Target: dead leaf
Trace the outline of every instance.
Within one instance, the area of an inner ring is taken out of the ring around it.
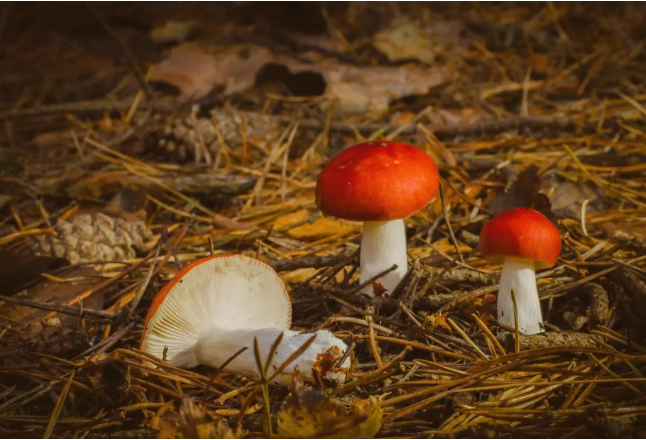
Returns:
[[[74,282],[58,282],[46,280],[29,289],[24,294],[14,295],[15,299],[25,299],[46,304],[66,304],[83,292],[94,286],[97,282],[95,278],[99,274],[89,266],[80,266],[63,270],[56,275],[62,279],[74,279]],[[0,323],[3,319],[10,322],[24,324],[39,322],[49,311],[7,303],[0,306]],[[83,300],[84,307],[91,309],[102,309],[104,292],[99,292]],[[78,321],[78,317],[61,314],[60,319],[62,324],[74,323]]]
[[[235,47],[213,54],[195,47],[183,45],[179,47],[165,60],[153,67],[149,75],[149,81],[168,84],[179,88],[181,100],[198,100],[206,96],[217,85],[225,85],[224,96],[229,95],[249,88],[254,85],[257,72],[266,64],[274,60],[274,56],[266,49],[251,45],[240,47]]]
[[[376,34],[373,40],[373,46],[388,57],[392,61],[396,61],[408,59],[415,59],[428,64],[432,64],[438,54],[451,48],[463,44],[460,36],[463,30],[462,24],[456,20],[451,21],[433,20],[431,25],[422,27],[406,16],[398,19],[388,28]]]
[[[15,252],[4,250],[0,250],[0,291],[4,295],[11,295],[21,290],[37,283],[43,279],[41,273],[46,272],[46,273],[64,266],[69,265],[69,261],[63,258],[42,256],[38,256],[30,254],[19,254]]]
[[[159,44],[178,43],[186,41],[190,34],[195,29],[196,23],[194,20],[186,20],[182,21],[170,20],[160,26],[155,27],[149,34],[154,42]]]
[[[413,66],[383,67],[361,67],[336,64],[324,64],[319,66],[303,65],[290,66],[290,70],[294,73],[312,71],[322,75],[326,83],[325,96],[336,102],[338,112],[346,114],[359,114],[367,112],[382,112],[387,110],[390,102],[403,97],[427,94],[431,89],[445,83],[449,78],[449,73],[445,69]]]
[[[619,240],[635,240],[643,244],[646,244],[646,223],[638,220],[634,222],[619,220],[621,221],[611,221],[602,223],[598,225],[609,237]]]
[[[448,313],[444,313],[440,311],[431,314],[427,314],[424,318],[424,326],[425,324],[430,331],[438,327],[444,328],[446,330],[450,333],[454,332],[452,328],[447,321]]]
[[[597,206],[601,201],[596,190],[585,182],[576,183],[569,181],[554,183],[555,188],[551,194],[550,199],[552,207],[552,212],[559,217],[569,217],[581,219],[581,209],[583,201],[587,199],[589,202],[586,209],[588,213],[598,211],[601,206]]]
[[[379,398],[371,397],[367,400],[358,399],[350,403],[331,398],[319,391],[301,384],[299,380],[295,379],[290,393],[278,414],[278,435],[287,438],[373,438],[379,431],[382,425],[383,410]]]
[[[214,418],[212,415],[205,411],[201,405],[195,405],[191,397],[184,397],[179,416],[166,415],[162,418],[156,418],[153,422],[153,427],[158,433],[158,438],[171,439],[236,439],[241,437],[236,435],[228,426],[224,420]]]
[[[512,208],[531,208],[541,213],[553,222],[557,221],[552,211],[550,201],[545,194],[539,193],[541,180],[538,175],[538,167],[532,165],[519,174],[517,179],[514,181],[506,192],[498,195],[488,208],[492,214],[497,215]]]
[[[389,291],[382,284],[377,282],[373,282],[372,285],[373,291],[373,295],[376,297],[380,297]]]
[[[257,75],[261,68],[270,63],[286,67],[291,75],[306,73],[318,73],[325,82],[324,96],[335,102],[339,112],[349,114],[386,111],[391,100],[409,96],[427,94],[431,88],[441,85],[449,79],[449,72],[444,69],[415,66],[382,67],[364,66],[355,66],[333,63],[306,64],[284,55],[276,55],[264,48],[252,45],[237,46],[223,51],[219,51],[197,48],[192,45],[184,45],[179,47],[165,60],[152,68],[149,77],[152,82],[169,84],[179,89],[181,99],[188,100],[192,99],[197,100],[207,95],[216,85],[225,86],[225,96],[251,88],[255,83]]]
[[[308,220],[312,215],[310,211],[306,209],[301,209],[288,214],[283,216],[278,217],[274,224],[273,228],[276,230],[281,230],[282,228]]]
[[[488,322],[488,317],[496,315],[496,304],[497,296],[492,294],[487,294],[472,301],[468,302],[463,306],[462,311],[466,316],[470,316],[472,314],[476,314],[484,322]]]
[[[312,223],[308,223],[289,230],[288,234],[295,238],[301,238],[322,237],[334,235],[346,235],[360,228],[360,224],[348,222],[343,220],[325,217],[320,217]]]

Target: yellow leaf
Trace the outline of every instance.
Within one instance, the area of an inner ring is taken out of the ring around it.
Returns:
[[[303,268],[301,269],[297,269],[293,271],[287,273],[283,273],[281,276],[284,282],[289,282],[293,283],[302,282],[310,278],[317,273],[320,269],[310,268]]]
[[[359,224],[331,218],[323,217],[319,217],[316,221],[310,224],[305,224],[290,230],[289,233],[292,237],[298,238],[315,237],[321,237],[335,235],[339,234],[343,236],[361,228]]]
[[[452,327],[448,323],[446,319],[448,317],[448,313],[443,313],[440,311],[437,312],[432,314],[430,314],[424,317],[424,324],[426,324],[428,329],[432,330],[438,327],[442,327],[452,334]]]
[[[278,416],[278,433],[281,437],[290,438],[373,438],[379,431],[382,425],[383,412],[380,399],[373,397],[367,400],[356,400],[350,404],[337,399],[330,398],[320,391],[304,386],[297,379],[293,382],[292,391],[283,405]]]
[[[278,217],[278,218],[274,223],[274,229],[278,230],[290,225],[305,221],[309,219],[311,215],[310,211],[306,209],[301,209],[283,216]]]

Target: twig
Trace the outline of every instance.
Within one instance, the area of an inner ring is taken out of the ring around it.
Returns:
[[[22,299],[0,295],[0,301],[11,303],[22,306],[66,314],[69,315],[81,317],[89,317],[107,319],[114,319],[116,315],[113,313],[105,311],[88,309],[84,308],[82,312],[80,311],[78,307],[74,307],[62,304],[46,304],[24,299]]]
[[[514,343],[514,348],[516,354],[520,351],[520,336],[518,320],[518,316],[517,305],[514,291],[515,290],[511,289],[511,295],[514,317],[514,330],[515,334]]]
[[[276,272],[287,271],[291,271],[303,268],[318,268],[335,266],[340,263],[347,260],[350,255],[341,254],[336,255],[332,255],[320,257],[313,256],[307,257],[295,258],[288,260],[278,260],[267,262]]]
[[[151,98],[152,96],[149,86],[143,74],[140,69],[134,56],[127,46],[123,42],[118,35],[95,8],[91,3],[85,2],[86,7],[95,19],[101,26],[112,38],[119,46],[126,58],[135,76],[147,98]]]
[[[183,265],[179,259],[174,247],[170,241],[168,237],[168,232],[166,226],[163,226],[161,232],[161,238],[162,240],[166,245],[169,251],[172,255],[178,268],[181,270],[183,267]],[[157,255],[154,259],[156,260]],[[158,255],[159,251],[157,251]]]
[[[440,196],[443,214],[444,219],[448,229],[453,244],[459,256],[461,263],[465,265],[465,261],[462,254],[458,243],[455,236],[450,222],[449,217],[445,203],[445,199],[444,195],[443,186],[441,183],[439,186]]]
[[[59,396],[58,400],[51,415],[50,419],[42,439],[46,439],[50,438],[55,427],[65,402],[67,398],[68,393],[73,380],[76,373],[76,369],[73,369],[62,391]]]
[[[371,284],[382,277],[386,275],[394,270],[398,267],[395,263],[390,268],[386,269],[360,284],[350,291],[350,295],[356,293],[360,291],[365,287]]]

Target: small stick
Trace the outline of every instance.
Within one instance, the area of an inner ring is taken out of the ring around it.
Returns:
[[[370,348],[378,368],[383,368],[383,363],[380,356],[375,336],[374,321],[372,314],[375,312],[373,307],[371,306],[367,308],[368,315],[364,316],[368,324],[369,332],[369,336]]]
[[[459,248],[459,245],[455,237],[451,224],[447,215],[447,211],[445,203],[444,193],[442,183],[439,187],[440,192],[440,196],[443,215],[452,241],[462,263],[465,264],[465,261],[461,252]]]
[[[116,33],[96,10],[93,5],[86,1],[86,7],[100,25],[113,39],[119,46],[126,58],[135,76],[147,98],[151,98],[152,94],[147,82],[137,63],[135,58],[129,48],[124,44]]]
[[[511,294],[514,316],[514,329],[515,335],[514,348],[516,354],[520,351],[520,334],[519,329],[518,318],[517,305],[514,291],[515,290],[511,289]]]
[[[394,270],[398,267],[395,263],[391,267],[377,274],[359,285],[348,294],[353,294],[360,291],[365,287],[371,284],[382,277],[386,275]]]
[[[46,304],[24,299],[19,299],[2,295],[0,295],[0,301],[16,304],[21,306],[30,307],[38,309],[56,312],[79,317],[85,316],[89,316],[97,318],[111,319],[115,318],[115,314],[105,311],[100,310],[84,309],[80,312],[78,307],[74,307],[62,304]]]
[[[354,351],[356,347],[356,342],[352,341],[350,346],[345,352],[341,358],[337,363],[334,368],[340,368],[343,364]]]
[[[163,226],[161,232],[161,237],[164,243],[165,243],[173,257],[176,263],[176,264],[180,270],[184,267],[183,266],[177,255],[175,250],[174,247],[170,241],[168,236],[168,232],[166,226]]]
[[[210,256],[213,256],[215,253],[214,247],[213,240],[211,236],[208,237],[209,248]]]
[[[71,373],[68,380],[65,385],[61,393],[55,406],[46,429],[42,439],[49,439],[52,434],[64,405],[70,388],[76,372],[75,368]]]
[[[586,208],[589,201],[588,199],[585,199],[582,204],[581,209],[581,225],[582,231],[584,236],[588,237],[588,234],[586,226]]]

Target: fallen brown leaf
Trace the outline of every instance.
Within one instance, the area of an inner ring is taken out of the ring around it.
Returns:
[[[187,100],[197,100],[203,98],[217,85],[225,85],[224,95],[232,94],[246,89],[254,85],[256,74],[264,65],[274,60],[274,56],[266,49],[255,46],[235,46],[214,54],[188,45],[187,47],[181,46],[171,53],[170,57],[153,67],[149,75],[149,81],[169,84],[178,88],[180,92],[180,98]]]
[[[357,399],[350,403],[330,398],[322,392],[302,385],[297,378],[293,383],[291,393],[287,398],[278,415],[278,435],[287,438],[372,438],[381,430],[383,412],[379,398],[371,397],[367,400]]]
[[[379,112],[386,111],[391,100],[413,95],[422,95],[428,93],[430,89],[443,83],[449,79],[449,72],[439,68],[412,66],[382,67],[344,65],[330,62],[322,62],[318,64],[306,64],[283,55],[276,55],[264,48],[252,45],[237,46],[216,52],[194,47],[190,45],[179,46],[166,60],[152,68],[149,77],[151,81],[169,84],[176,87],[180,92],[180,99],[199,99],[205,96],[217,85],[225,86],[224,95],[228,95],[251,88],[255,83],[257,75],[261,68],[269,63],[285,66],[292,75],[310,72],[320,74],[326,83],[324,96],[337,103],[337,112],[352,114],[374,111]]]
[[[541,182],[538,173],[538,167],[532,165],[519,174],[517,178],[506,192],[498,195],[488,208],[495,216],[509,209],[522,207],[527,208],[531,208],[541,213],[554,222],[556,219],[551,209],[550,201],[546,195],[539,192]]]
[[[460,36],[463,30],[463,25],[458,21],[433,20],[431,25],[423,27],[406,16],[395,20],[391,26],[375,35],[373,41],[373,46],[388,57],[392,61],[411,59],[416,59],[428,64],[432,64],[438,54],[458,45],[464,44]]]
[[[13,296],[17,299],[24,299],[45,304],[66,304],[78,295],[94,286],[97,282],[95,278],[100,274],[87,265],[63,270],[57,273],[57,277],[63,280],[75,280],[71,282],[58,282],[46,280],[29,289],[26,292]],[[25,324],[37,322],[50,312],[35,308],[6,303],[0,306],[0,322],[4,319],[10,322]],[[103,293],[98,293],[89,297],[83,301],[84,307],[91,309],[103,309]],[[60,319],[62,324],[78,321],[78,317],[61,314]]]
[[[11,295],[26,287],[43,279],[41,273],[50,271],[64,266],[69,265],[69,261],[63,258],[40,256],[29,254],[19,254],[15,252],[4,250],[0,250],[0,290],[3,295]]]

